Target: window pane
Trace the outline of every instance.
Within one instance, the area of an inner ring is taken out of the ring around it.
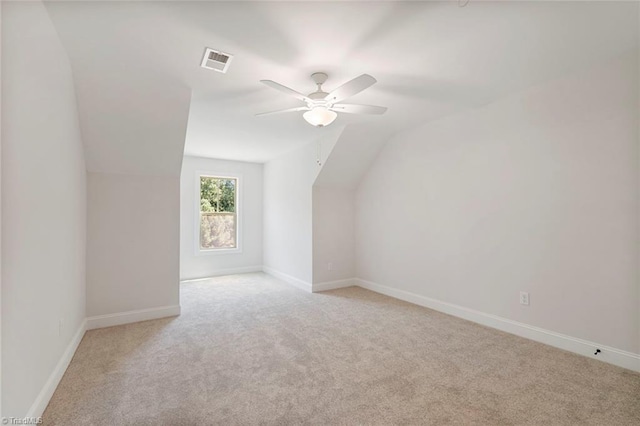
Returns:
[[[232,178],[200,176],[200,248],[205,249],[236,248],[237,225],[236,206],[236,195],[237,179]]]
[[[235,212],[236,196],[236,179],[230,178],[222,178],[201,176],[200,181],[200,191],[201,199],[200,210],[203,212]]]
[[[201,213],[200,236],[200,244],[202,249],[236,248],[236,220],[235,213],[218,213],[212,212],[210,213]]]

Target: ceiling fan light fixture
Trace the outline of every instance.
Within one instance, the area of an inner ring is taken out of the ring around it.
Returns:
[[[335,120],[337,116],[336,112],[332,111],[327,108],[323,106],[316,106],[311,109],[303,114],[303,118],[310,124],[317,127],[322,127],[326,126],[330,124]]]

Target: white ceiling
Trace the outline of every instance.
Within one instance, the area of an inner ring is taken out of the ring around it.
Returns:
[[[383,116],[341,115],[333,126],[358,123],[358,127],[371,125],[391,133],[465,109],[485,104],[512,92],[619,54],[638,45],[637,3],[613,2],[472,2],[460,9],[456,2],[131,2],[51,2],[46,5],[70,56],[75,77],[90,170],[154,173],[174,172],[186,130],[185,154],[261,163],[321,136],[324,130],[311,127],[296,113],[257,117],[256,113],[301,105],[298,101],[258,83],[268,78],[307,94],[315,88],[308,75],[320,70],[330,74],[324,90],[331,89],[364,72],[373,75],[379,82],[348,102],[387,106],[390,110]],[[205,46],[235,55],[227,75],[202,69],[199,65]]]

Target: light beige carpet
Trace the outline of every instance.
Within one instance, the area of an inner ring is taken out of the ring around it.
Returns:
[[[401,424],[406,425],[640,425],[640,374],[556,349],[361,289],[351,288],[316,294],[306,293],[263,274],[247,274],[182,285],[182,316],[87,332],[44,415],[45,424],[52,425],[367,425]]]

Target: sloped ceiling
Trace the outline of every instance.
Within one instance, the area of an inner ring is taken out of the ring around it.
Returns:
[[[302,92],[314,91],[309,75],[317,70],[329,73],[328,90],[364,72],[376,77],[379,83],[349,100],[353,103],[382,105],[390,108],[384,116],[341,115],[334,125],[355,125],[360,134],[386,135],[468,108],[483,105],[512,92],[619,54],[634,47],[637,42],[637,3],[613,2],[472,2],[462,9],[454,2],[47,2],[47,8],[69,54],[74,73],[88,166],[91,171],[134,173],[178,173],[183,152],[190,155],[261,162],[322,136],[323,130],[308,126],[298,113],[256,117],[255,113],[300,105],[297,101],[258,83],[262,79],[272,79]],[[235,55],[227,75],[198,67],[205,47],[212,47]],[[372,152],[361,158],[373,157],[380,144],[361,143],[358,149]]]
[[[346,126],[340,135],[332,150],[330,155],[325,162],[315,181],[313,186],[330,187],[339,187],[349,189],[355,189],[380,150],[393,134],[392,130],[381,124],[375,123],[360,123]]]

